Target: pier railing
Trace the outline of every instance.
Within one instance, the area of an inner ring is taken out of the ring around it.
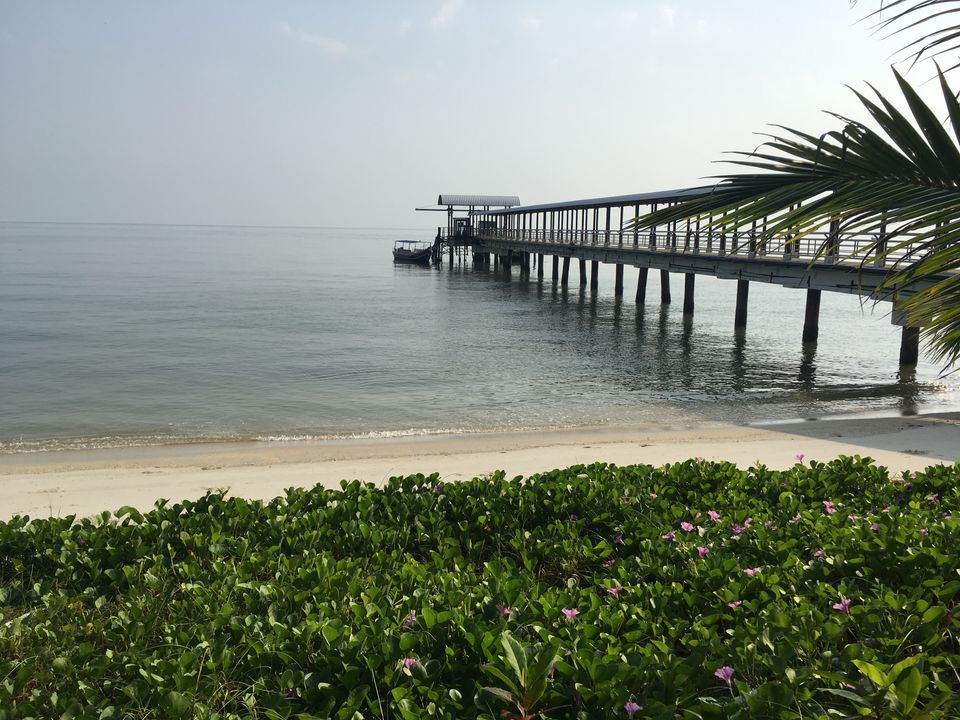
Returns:
[[[687,253],[774,259],[831,264],[854,259],[858,262],[869,262],[871,256],[873,265],[881,267],[893,264],[916,249],[910,244],[887,252],[887,247],[902,243],[903,235],[897,235],[896,240],[878,235],[839,235],[834,232],[811,233],[799,238],[788,236],[762,237],[759,230],[720,232],[715,230],[691,229],[645,231],[574,229],[564,230],[516,229],[484,229],[473,234],[478,239],[502,240],[557,245],[596,247],[653,252]]]

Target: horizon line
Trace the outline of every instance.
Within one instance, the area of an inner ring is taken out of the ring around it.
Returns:
[[[142,222],[107,221],[64,221],[42,220],[14,220],[0,219],[0,224],[51,225],[98,225],[121,226],[160,227],[205,227],[269,229],[363,229],[386,230],[420,230],[424,228],[416,227],[386,226],[296,225],[281,225],[255,224],[249,225],[224,223]]]

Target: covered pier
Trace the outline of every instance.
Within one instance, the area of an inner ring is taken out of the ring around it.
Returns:
[[[919,353],[919,328],[907,326],[896,304],[904,296],[882,293],[878,288],[898,256],[863,258],[864,250],[878,243],[884,249],[884,237],[842,235],[837,221],[822,231],[801,237],[764,235],[764,222],[724,233],[692,220],[639,231],[630,221],[661,208],[714,191],[710,186],[523,206],[519,202],[499,205],[477,203],[450,206],[448,216],[453,218],[453,207],[464,208],[466,220],[448,222],[446,237],[468,249],[476,264],[519,265],[521,273],[529,273],[535,265],[538,278],[544,278],[545,258],[550,257],[551,280],[564,288],[570,283],[570,264],[577,261],[579,286],[598,290],[600,263],[615,265],[614,295],[623,296],[625,268],[638,269],[636,303],[645,303],[648,274],[652,270],[660,272],[661,304],[672,303],[671,276],[682,276],[683,314],[692,317],[695,311],[696,276],[705,275],[736,281],[736,306],[733,321],[735,331],[743,332],[748,324],[750,282],[772,283],[805,291],[803,343],[816,343],[819,332],[820,297],[823,291],[856,294],[875,300],[894,302],[893,323],[902,326],[900,360],[902,366],[916,365]],[[481,198],[487,196],[443,196],[439,198]]]

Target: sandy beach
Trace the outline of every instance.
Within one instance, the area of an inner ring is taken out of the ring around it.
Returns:
[[[195,498],[212,489],[228,489],[231,495],[268,500],[290,486],[338,485],[343,478],[382,483],[394,475],[437,472],[447,483],[503,470],[510,476],[599,461],[622,465],[637,463],[659,465],[693,457],[731,461],[743,466],[759,463],[775,468],[789,467],[801,453],[806,460],[826,461],[843,454],[870,456],[893,471],[918,470],[932,464],[960,462],[960,412],[889,418],[833,419],[754,426],[737,426],[711,422],[696,423],[688,427],[599,427],[518,432],[305,442],[208,444],[4,455],[0,457],[0,517],[84,516],[129,505],[148,510],[158,498],[177,500]]]

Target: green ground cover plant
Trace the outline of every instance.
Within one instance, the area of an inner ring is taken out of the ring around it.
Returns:
[[[161,502],[145,515],[129,507],[87,519],[13,519],[0,525],[0,718],[599,718],[960,718],[956,607],[960,593],[959,464],[896,477],[864,458],[804,464],[801,459],[787,472],[692,460],[660,468],[595,464],[513,479],[500,475],[444,485],[435,475],[394,478],[383,488],[346,481],[339,490],[294,489],[266,504],[215,493],[184,503]]]

